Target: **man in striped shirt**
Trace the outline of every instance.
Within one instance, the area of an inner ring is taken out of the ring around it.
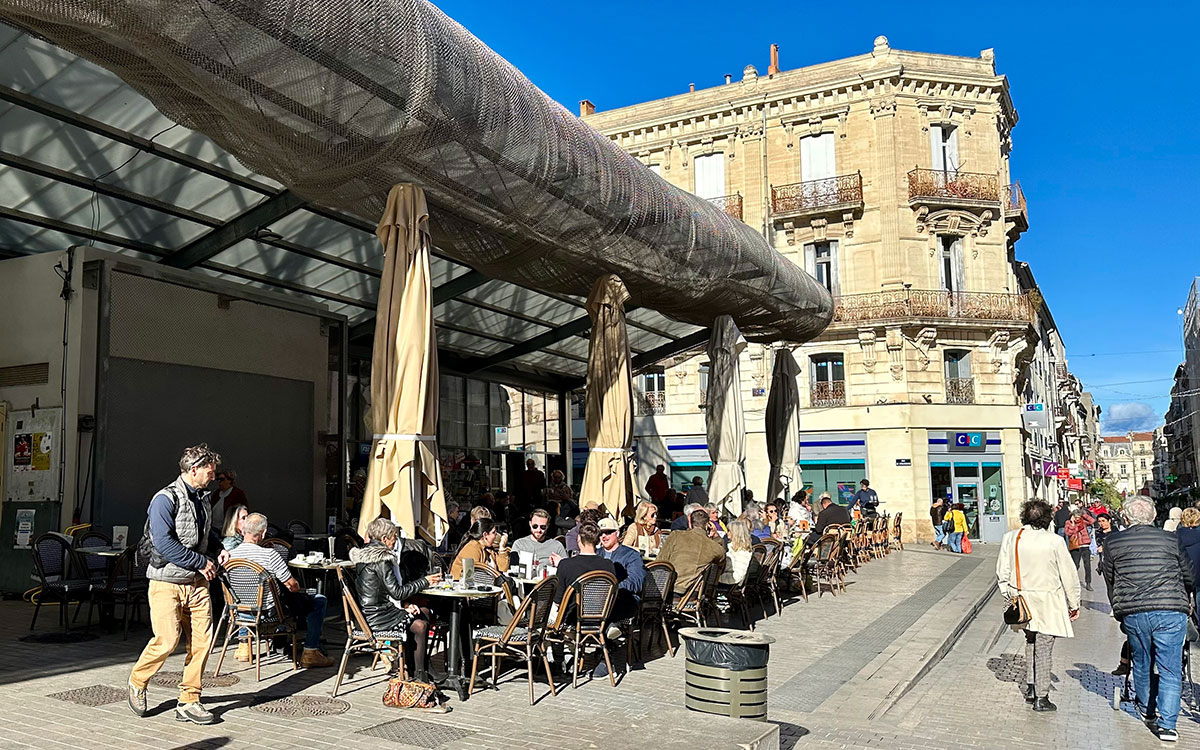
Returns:
[[[285,589],[283,607],[286,612],[297,617],[308,617],[301,667],[331,667],[335,663],[318,649],[327,605],[326,598],[320,594],[310,596],[301,590],[298,582],[291,573],[286,562],[280,554],[271,548],[261,546],[268,524],[267,518],[258,512],[247,516],[243,524],[243,542],[230,552],[230,560],[242,559],[256,563],[273,576]],[[269,589],[264,596],[263,606],[266,611],[275,607]]]

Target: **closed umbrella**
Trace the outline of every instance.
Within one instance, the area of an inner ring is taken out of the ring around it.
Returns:
[[[739,357],[747,344],[730,315],[720,315],[714,322],[708,348],[710,367],[706,430],[710,456],[713,466],[710,478],[709,497],[725,514],[736,515],[741,512],[741,494],[745,485],[743,467],[745,456],[745,429],[741,395]]]
[[[800,485],[800,473],[798,465],[799,399],[797,379],[799,370],[791,351],[785,347],[775,350],[775,358],[765,417],[767,450],[770,467],[767,496],[768,501],[782,497],[787,501]]]
[[[618,276],[609,274],[594,282],[585,305],[592,321],[586,388],[586,423],[589,449],[580,496],[580,503],[601,502],[615,518],[631,511],[633,497],[632,454],[632,396],[631,365],[624,307],[630,294]]]
[[[385,511],[410,539],[419,535],[434,543],[445,533],[447,516],[436,443],[438,416],[439,379],[431,294],[429,215],[422,188],[404,184],[393,186],[376,232],[385,253],[377,309],[372,365],[371,393],[373,438],[367,485],[358,529],[361,535],[370,521]]]

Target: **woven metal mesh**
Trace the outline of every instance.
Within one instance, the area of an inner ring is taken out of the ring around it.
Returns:
[[[719,314],[731,314],[748,339],[806,341],[822,330],[832,317],[832,298],[817,282],[773,250],[759,233],[707,202],[667,183],[542,93],[517,70],[428,2],[421,0],[262,0],[209,0],[191,5],[164,0],[0,0],[0,15],[118,74],[173,120],[209,136],[252,169],[280,181],[303,198],[375,220],[382,213],[388,189],[397,182],[416,182],[428,192],[434,238],[448,255],[495,277],[538,289],[585,296],[596,277],[615,272],[627,286],[633,302],[690,323],[708,325]]]

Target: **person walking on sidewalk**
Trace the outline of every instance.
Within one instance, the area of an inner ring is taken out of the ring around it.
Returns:
[[[1127,635],[1132,649],[1133,677],[1137,709],[1161,741],[1177,741],[1176,725],[1181,703],[1182,679],[1182,655],[1195,580],[1192,566],[1179,545],[1176,535],[1154,527],[1156,508],[1148,499],[1137,498],[1127,502],[1122,510],[1129,528],[1105,539],[1105,552],[1100,566],[1108,587],[1113,613]],[[1158,685],[1156,705],[1150,705],[1152,669],[1157,667]]]
[[[211,626],[209,583],[230,556],[211,529],[211,493],[207,488],[213,481],[221,457],[204,444],[186,448],[179,462],[180,476],[154,495],[150,503],[147,521],[139,551],[148,555],[148,597],[153,635],[132,669],[128,686],[128,704],[139,718],[147,713],[147,684],[175,649],[183,633],[187,638],[183,677],[175,714],[176,720],[210,725],[216,718],[200,703],[202,675],[208,654]],[[220,551],[215,560],[207,553],[211,549]]]
[[[968,530],[968,526],[965,514],[965,504],[956,502],[946,514],[945,518],[950,524],[946,542],[952,552],[962,553],[963,549],[962,541]]]
[[[1095,519],[1086,511],[1077,509],[1072,512],[1071,519],[1066,522],[1065,527],[1069,551],[1077,570],[1082,562],[1085,575],[1085,582],[1084,586],[1088,591],[1092,591],[1091,540],[1090,527],[1095,523]]]
[[[1076,568],[1062,539],[1050,530],[1054,512],[1044,500],[1032,499],[1023,504],[1020,515],[1022,527],[1006,533],[1001,544],[996,571],[1000,593],[1010,602],[1022,596],[1032,617],[1027,623],[1012,626],[1025,632],[1026,699],[1037,712],[1054,711],[1058,708],[1048,698],[1051,681],[1052,655],[1055,639],[1073,637],[1072,622],[1078,618],[1081,600],[1080,584]]]
[[[945,542],[947,536],[943,528],[943,524],[945,513],[945,508],[942,498],[935,498],[930,508],[930,516],[935,538],[935,540],[931,543],[934,548],[940,550]]]

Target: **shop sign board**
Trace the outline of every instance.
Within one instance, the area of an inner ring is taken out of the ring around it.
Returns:
[[[1057,476],[1059,480],[1065,481],[1070,479],[1070,471],[1068,467],[1059,466]]]
[[[1033,404],[1026,404],[1022,416],[1023,426],[1026,431],[1043,430],[1048,428],[1045,406],[1041,403],[1035,403]]]
[[[970,451],[983,451],[986,446],[986,433],[980,432],[954,432],[948,446],[951,451],[959,452]]]
[[[1081,478],[1070,478],[1068,481],[1068,490],[1077,490],[1081,491],[1083,489],[1082,480]]]
[[[1057,462],[1053,461],[1043,461],[1042,464],[1043,476],[1054,478],[1058,477],[1059,471],[1059,466]]]

